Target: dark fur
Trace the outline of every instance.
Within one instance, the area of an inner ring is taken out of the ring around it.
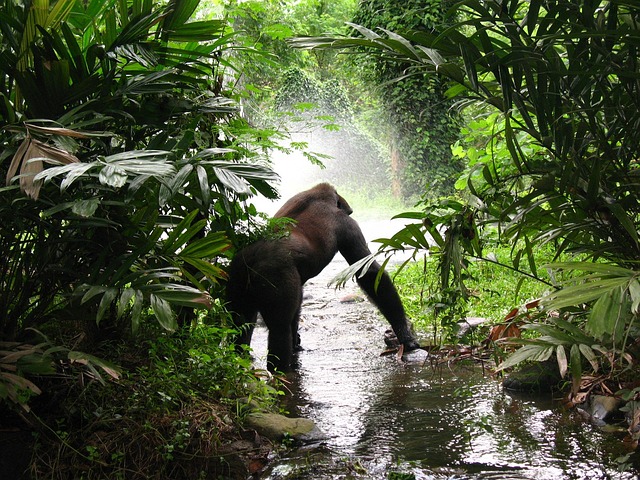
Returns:
[[[258,312],[260,312],[269,330],[268,345],[268,366],[270,370],[289,371],[292,367],[293,352],[299,349],[298,326],[303,286],[307,280],[318,275],[339,251],[350,265],[371,253],[357,222],[350,217],[352,209],[330,184],[320,184],[312,189],[299,193],[286,202],[274,216],[291,218],[296,221],[288,236],[272,240],[261,240],[246,247],[235,256],[230,266],[227,293],[229,308],[233,313],[235,322],[242,332],[237,341],[242,344],[249,344]],[[418,348],[418,344],[413,336],[400,299],[388,275],[384,272],[377,289],[373,286],[380,267],[376,261],[364,276],[357,278],[358,283],[390,323],[399,341],[408,349]]]

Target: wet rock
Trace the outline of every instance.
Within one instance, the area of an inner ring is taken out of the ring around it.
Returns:
[[[402,359],[405,363],[412,364],[423,364],[429,358],[429,354],[426,350],[422,349],[414,349],[403,353]]]
[[[357,293],[353,293],[344,296],[338,301],[341,303],[353,303],[360,302],[364,301],[364,300],[363,296]]]
[[[595,424],[604,424],[606,420],[610,419],[620,414],[620,408],[622,401],[614,397],[601,395],[594,395],[590,398],[589,405],[589,413]]]
[[[273,441],[280,441],[288,437],[303,443],[318,441],[325,437],[312,420],[298,417],[294,418],[290,418],[283,415],[272,413],[255,412],[249,414],[245,421],[245,425],[256,430],[261,435]]]
[[[548,392],[560,389],[562,380],[557,363],[554,359],[549,361],[532,363],[524,366],[520,369],[509,374],[503,381],[503,387],[507,390],[521,392]]]

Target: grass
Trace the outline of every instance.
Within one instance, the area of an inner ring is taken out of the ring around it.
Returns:
[[[422,261],[408,265],[395,275],[394,280],[409,316],[418,330],[424,332],[434,332],[439,341],[452,341],[457,331],[457,323],[467,317],[481,317],[489,320],[488,324],[500,323],[515,308],[521,308],[524,304],[541,296],[547,291],[548,286],[544,283],[493,262],[476,259],[470,262],[465,282],[470,294],[468,301],[464,302],[455,291],[441,291],[438,280],[437,257],[426,257]],[[498,246],[491,251],[499,262],[508,264],[510,247]],[[547,252],[538,253],[540,264],[544,263]],[[436,309],[441,313],[436,316]]]

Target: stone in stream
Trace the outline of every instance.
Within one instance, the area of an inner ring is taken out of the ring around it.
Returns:
[[[518,370],[512,372],[503,379],[503,387],[507,390],[519,392],[547,392],[560,390],[563,380],[558,367],[557,361],[554,359],[541,362],[534,362],[523,366]]]
[[[589,400],[588,407],[588,412],[595,425],[604,425],[608,419],[610,420],[617,415],[621,415],[620,408],[623,402],[619,399],[611,396],[599,395],[592,395]]]
[[[287,437],[299,442],[306,443],[316,442],[326,438],[313,421],[309,419],[297,417],[295,418],[290,418],[283,415],[273,413],[253,412],[246,416],[245,425],[256,430],[261,435],[273,441],[281,441]]]

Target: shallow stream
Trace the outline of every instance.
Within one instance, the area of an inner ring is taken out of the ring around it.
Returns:
[[[626,471],[620,471],[621,460],[628,452],[622,442],[622,432],[607,432],[581,419],[575,412],[564,408],[561,401],[549,397],[518,397],[503,391],[498,380],[483,372],[481,366],[453,364],[435,368],[428,362],[399,363],[394,356],[380,356],[384,348],[383,335],[388,325],[352,282],[340,291],[326,285],[346,264],[339,255],[321,275],[306,284],[300,331],[304,351],[299,354],[299,371],[290,377],[290,391],[285,403],[291,415],[311,418],[327,437],[321,442],[294,449],[271,465],[261,479],[332,479],[343,478],[366,479],[526,479],[545,480],[568,479],[637,479],[637,465],[628,465]],[[256,328],[253,345],[258,364],[265,361],[266,329]],[[345,302],[345,297],[362,300]]]

